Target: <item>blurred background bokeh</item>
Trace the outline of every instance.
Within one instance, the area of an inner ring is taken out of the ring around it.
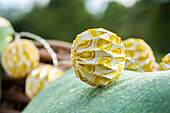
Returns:
[[[87,29],[92,28],[96,28],[101,27],[109,30],[115,33],[123,39],[126,39],[130,37],[139,38],[143,39],[151,46],[158,61],[160,61],[162,57],[170,51],[170,0],[0,0],[0,16],[6,17],[12,24],[17,32],[24,31],[28,31],[39,35],[47,39],[51,39],[62,40],[72,42],[76,35],[81,32]]]

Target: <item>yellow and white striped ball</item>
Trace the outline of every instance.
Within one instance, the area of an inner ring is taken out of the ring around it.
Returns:
[[[50,65],[42,65],[40,66],[39,66],[32,71],[32,72],[28,74],[26,81],[26,85],[25,90],[27,96],[31,99],[38,94],[39,90],[40,92],[41,90],[49,85],[49,83],[53,82],[55,80],[63,75],[63,72],[55,67],[54,67]]]
[[[162,71],[169,70],[170,70],[170,53],[167,54],[167,55],[162,58],[162,61],[159,65],[159,66]]]
[[[12,42],[5,46],[4,50],[3,48],[1,59],[2,65],[5,71],[8,75],[9,77],[14,78],[21,78],[25,76],[33,69],[38,65],[39,59],[39,54],[38,50],[32,41],[24,39],[22,39]]]
[[[102,28],[99,28],[95,29],[89,29],[86,31],[77,35],[77,36],[73,43],[71,51],[71,55],[72,65],[73,65],[76,76],[82,81],[92,86],[101,86],[106,85],[110,83],[114,80],[118,79],[119,76],[123,71],[125,63],[125,49],[122,42],[120,37],[119,37],[115,34],[109,31]]]
[[[127,58],[128,57],[132,57],[135,61],[138,66],[144,71],[146,72],[150,72],[154,70],[155,66],[154,67],[155,63],[155,57],[154,57],[152,49],[150,47],[144,40],[140,39],[133,38],[129,38],[129,39],[123,41],[125,48]],[[135,70],[133,71],[138,71],[138,68],[134,65],[135,64],[129,61],[126,61],[125,68],[126,69]]]

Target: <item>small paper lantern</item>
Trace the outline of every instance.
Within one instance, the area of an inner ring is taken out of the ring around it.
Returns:
[[[72,63],[76,76],[82,81],[92,86],[101,86],[106,85],[110,83],[114,80],[118,79],[119,76],[123,71],[125,63],[125,49],[122,42],[120,37],[119,37],[115,34],[109,31],[102,28],[99,28],[95,29],[90,29],[78,35],[77,36],[73,43],[71,51],[71,57]]]
[[[9,77],[14,78],[21,78],[25,76],[29,72],[37,66],[39,61],[39,54],[38,50],[32,41],[24,39],[20,39],[10,43],[3,49],[1,59],[2,65],[5,71],[8,75]]]
[[[2,17],[0,17],[0,54],[3,48],[4,48],[6,44],[10,42],[13,38],[11,35],[14,31],[12,26],[10,22],[6,19]]]
[[[148,72],[153,71],[155,67],[155,57],[154,57],[152,49],[150,47],[144,40],[140,39],[131,38],[123,41],[125,47],[126,57],[130,57],[134,59],[136,63],[143,71]],[[135,64],[131,62],[127,60],[126,59],[125,68],[125,69],[134,70],[134,71],[138,71],[138,68],[134,65]]]
[[[55,80],[63,75],[63,72],[55,67],[50,65],[41,65],[39,66],[33,70],[31,71],[33,72],[29,73],[26,79],[26,84],[25,91],[27,96],[31,99],[38,94],[39,90],[40,92],[41,90],[49,85],[49,83],[53,82]]]
[[[167,54],[167,55],[162,58],[162,61],[159,65],[159,66],[162,71],[169,70],[170,70],[170,53]]]

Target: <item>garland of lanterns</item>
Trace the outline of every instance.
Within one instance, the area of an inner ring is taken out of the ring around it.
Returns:
[[[82,81],[92,86],[101,86],[109,84],[118,78],[122,74],[124,69],[126,69],[143,72],[149,72],[154,71],[160,70],[164,71],[166,70],[170,70],[170,53],[165,56],[162,61],[159,65],[156,63],[154,55],[152,50],[150,46],[146,42],[141,39],[132,38],[122,41],[121,38],[114,33],[102,28],[98,28],[96,29],[89,29],[77,35],[73,43],[71,51],[71,60],[76,76]],[[1,53],[1,63],[4,70],[10,78],[18,79],[26,76],[25,92],[27,96],[31,99],[35,97],[38,93],[40,91],[54,81],[63,75],[63,71],[58,69],[58,65],[64,62],[58,62],[57,57],[53,50],[47,42],[41,37],[31,33],[27,32],[22,32],[18,33],[13,30],[12,26],[9,21],[4,18],[0,17],[0,30],[4,32],[3,38],[4,44],[5,44]],[[39,63],[39,52],[37,48],[32,41],[27,39],[23,39],[23,37],[27,37],[38,41],[42,43],[51,56],[53,63],[53,65]]]

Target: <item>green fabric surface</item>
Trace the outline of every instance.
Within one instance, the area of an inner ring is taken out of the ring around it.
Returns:
[[[110,113],[108,112],[117,113],[122,113],[120,112],[127,113],[168,113],[170,110],[170,71],[166,71],[152,72],[142,73],[124,70],[124,72],[119,79],[110,84],[106,86],[100,87],[93,87],[82,82],[76,77],[72,69],[70,69],[59,79],[55,81],[48,87],[41,91],[29,104],[24,110],[23,113],[74,113],[78,112],[91,113]]]

